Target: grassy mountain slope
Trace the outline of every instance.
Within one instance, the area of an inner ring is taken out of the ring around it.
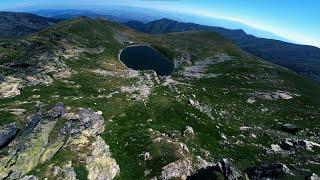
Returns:
[[[38,16],[33,14],[25,13],[24,13],[2,12],[0,12],[0,38],[16,38],[31,34],[42,30],[57,23],[60,20],[50,18],[46,18]]]
[[[21,129],[27,123],[26,116],[48,109],[58,102],[64,103],[72,113],[78,108],[91,108],[95,111],[101,111],[105,122],[105,131],[101,136],[110,147],[110,151],[120,168],[120,173],[115,179],[149,179],[155,177],[162,179],[169,168],[185,170],[187,176],[196,173],[199,168],[199,158],[208,162],[214,162],[225,157],[241,172],[250,167],[258,165],[265,161],[272,163],[284,163],[290,168],[297,178],[304,178],[313,173],[320,173],[318,164],[320,148],[312,145],[312,151],[299,148],[281,152],[273,152],[270,146],[285,138],[299,139],[319,143],[319,135],[320,125],[318,121],[320,102],[320,87],[300,76],[288,70],[256,58],[216,33],[207,31],[174,33],[161,35],[148,35],[134,32],[124,26],[104,20],[90,20],[84,17],[59,23],[53,27],[22,40],[2,42],[0,49],[1,67],[2,75],[0,83],[10,85],[19,83],[21,92],[0,100],[1,126],[13,122],[18,122]],[[149,44],[173,60],[176,68],[172,76],[158,77],[152,72],[138,72],[126,69],[118,59],[118,52],[127,45],[124,41]],[[40,177],[56,177],[51,174],[53,166],[62,166],[70,160],[79,179],[86,179],[89,172],[87,162],[80,152],[87,153],[89,146],[75,146],[67,141],[51,159],[33,169],[28,173]],[[282,131],[280,127],[285,123],[292,123],[304,129],[296,134],[290,134]],[[58,136],[63,120],[50,135],[52,142]],[[18,115],[11,114],[9,109],[26,109],[25,113]],[[179,162],[190,163],[191,168],[182,167]],[[194,131],[185,131],[189,125]],[[6,147],[0,152],[5,155]],[[16,62],[17,57],[22,60]],[[14,77],[14,81],[7,77]],[[28,48],[24,44],[29,44]]]
[[[163,33],[177,32],[190,31],[207,30],[211,30],[218,33],[223,36],[231,40],[246,51],[252,54],[276,64],[283,66],[292,70],[300,74],[313,80],[318,83],[320,82],[320,74],[319,70],[320,64],[320,49],[315,47],[303,45],[299,45],[276,40],[260,38],[250,35],[246,34],[243,30],[233,30],[217,27],[213,27],[200,25],[192,23],[184,23],[167,19],[163,19],[144,24],[140,22],[134,21],[130,21],[124,24],[129,27],[142,32],[154,34]]]

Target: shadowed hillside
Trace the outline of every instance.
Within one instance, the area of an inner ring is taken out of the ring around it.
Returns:
[[[304,76],[309,78],[318,83],[320,83],[320,49],[312,46],[294,44],[276,40],[260,38],[250,35],[246,34],[243,30],[233,30],[217,27],[213,27],[200,25],[192,23],[184,23],[171,20],[167,19],[163,19],[155,21],[146,24],[136,21],[130,21],[124,24],[127,26],[139,31],[147,33],[156,34],[175,32],[191,31],[206,30],[210,30],[214,31],[227,38],[231,40],[248,52],[254,55],[292,70]]]
[[[46,18],[31,14],[25,13],[2,12],[0,12],[0,13],[0,38],[16,38],[31,34],[42,30],[57,23],[60,20],[50,18]]]

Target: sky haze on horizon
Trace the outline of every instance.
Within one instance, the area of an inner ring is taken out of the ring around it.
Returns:
[[[197,15],[215,18],[219,18],[236,21],[246,24],[255,28],[271,32],[280,36],[298,43],[312,45],[320,47],[320,1],[314,0],[264,0],[266,1],[258,0],[179,0],[95,0],[55,0],[54,2],[45,0],[0,0],[0,10],[32,9],[62,9],[79,8],[84,9],[87,7],[100,7],[114,5],[119,5],[152,8],[162,10],[166,10],[183,13],[191,13]]]

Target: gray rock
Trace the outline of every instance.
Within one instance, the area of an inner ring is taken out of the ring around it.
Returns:
[[[95,136],[101,134],[104,130],[104,120],[100,113],[95,112],[90,109],[80,109],[76,115],[75,117],[69,119],[65,125],[62,130],[62,134],[76,136],[81,134],[85,131],[88,136]]]
[[[269,178],[273,179],[278,177],[281,176],[292,176],[294,175],[289,168],[285,165],[281,163],[276,163],[274,164],[263,164],[259,166],[248,168],[244,171],[248,176],[251,179],[265,179]]]
[[[16,134],[18,131],[18,127],[16,123],[11,123],[5,126],[0,128],[0,149],[4,146],[9,143]]]
[[[281,148],[281,149],[286,150],[291,150],[295,148],[298,143],[299,142],[294,141],[296,140],[286,138],[286,139],[281,140],[279,143],[278,143]]]
[[[25,135],[31,132],[41,120],[42,118],[40,113],[37,113],[33,115],[32,116],[29,120],[29,121],[23,131],[23,135]]]
[[[199,169],[196,173],[191,176],[190,175],[187,179],[191,180],[209,179],[219,179],[223,178],[227,180],[236,180],[241,179],[243,178],[242,173],[237,170],[231,164],[226,158],[223,159],[212,165],[205,168]]]
[[[59,118],[53,119],[51,118],[56,116],[51,117],[42,115],[38,112],[38,116],[31,116],[35,118],[31,121],[32,123],[25,132],[29,132],[20,136],[16,139],[16,143],[10,146],[6,154],[0,158],[0,179],[18,179],[23,177],[27,174],[39,164],[39,161],[42,155],[45,151],[46,146],[48,143],[50,134],[53,130]],[[49,111],[55,111],[54,109]],[[57,106],[53,107],[56,108]]]
[[[14,115],[19,116],[23,115],[27,110],[25,109],[10,109],[9,112]]]
[[[192,127],[188,126],[187,125],[183,133],[184,136],[190,136],[194,135],[194,131]]]
[[[63,104],[61,103],[57,103],[51,110],[46,113],[46,116],[48,116],[54,119],[61,117],[65,112],[65,108]]]
[[[218,171],[221,173],[222,173],[225,178],[225,179],[232,180],[239,179],[241,177],[241,173],[236,170],[230,163],[227,159],[223,158],[225,159],[220,160],[217,164],[216,166],[218,167]]]
[[[31,175],[26,175],[28,176],[25,176],[19,180],[37,180],[39,179],[35,176]]]
[[[37,125],[40,121],[45,118],[49,120],[53,120],[61,117],[65,112],[65,108],[63,104],[61,103],[57,103],[52,109],[47,112],[43,114],[39,113],[41,112],[35,114],[30,118],[29,122],[25,128],[23,133],[24,135],[30,133]]]
[[[313,173],[310,177],[306,178],[309,180],[320,180],[320,178],[317,174]]]

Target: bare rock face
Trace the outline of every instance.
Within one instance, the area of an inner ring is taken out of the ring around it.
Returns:
[[[190,176],[193,170],[192,162],[189,160],[181,160],[179,161],[173,162],[163,167],[162,170],[161,176],[160,178],[165,180],[168,179],[178,178],[181,179],[187,179],[187,176]]]
[[[268,150],[267,153],[276,153],[281,154],[290,153],[294,153],[294,150],[298,149],[304,149],[309,151],[313,151],[313,148],[316,147],[320,148],[320,144],[307,140],[294,139],[290,138],[284,138],[286,139],[282,139],[276,144],[271,145],[271,149]]]
[[[320,180],[320,178],[317,174],[313,173],[310,177],[306,178],[309,180]]]
[[[38,165],[41,155],[44,151],[45,147],[48,142],[49,136],[55,126],[56,122],[58,121],[59,117],[63,115],[64,111],[63,112],[64,106],[59,102],[55,107],[46,113],[42,115],[39,114],[39,116],[35,123],[32,121],[28,122],[33,124],[31,126],[27,125],[28,128],[23,135],[17,138],[15,145],[9,148],[7,155],[0,159],[0,179],[17,179],[22,177],[25,175]]]
[[[99,135],[94,142],[91,145],[90,149],[92,150],[91,155],[87,157],[86,163],[86,167],[88,171],[88,179],[91,180],[106,180],[113,179],[116,175],[120,173],[120,169],[115,160],[115,159],[111,158],[111,154],[109,150],[109,147]]]
[[[227,180],[237,180],[243,178],[242,173],[235,169],[228,160],[224,158],[224,159],[221,160],[213,164],[207,164],[209,165],[198,170],[196,170],[198,171],[187,178],[191,180],[194,179],[220,179],[217,177],[222,177]]]
[[[236,170],[230,163],[227,159],[223,159],[219,161],[216,165],[216,168],[217,166],[219,172],[222,173],[225,178],[226,179],[230,180],[239,179],[241,177],[241,173]]]
[[[39,179],[35,176],[31,175],[26,175],[28,176],[25,176],[19,180],[37,180]]]
[[[272,179],[276,178],[280,176],[290,176],[294,175],[289,168],[285,165],[280,163],[275,163],[277,164],[263,164],[259,166],[246,169],[245,172],[249,177],[251,179]]]
[[[77,114],[73,117],[70,118],[62,130],[63,133],[66,134],[74,136],[78,136],[83,134],[88,137],[92,136],[96,136],[100,134],[104,131],[104,120],[102,116],[100,114],[89,109],[80,109]]]
[[[88,175],[88,180],[108,180],[113,178],[120,173],[120,169],[116,162],[114,158],[111,157],[111,153],[108,146],[105,142],[100,135],[104,130],[104,119],[101,112],[95,112],[90,109],[80,109],[76,114],[72,115],[66,123],[62,130],[62,134],[70,135],[69,144],[70,146],[74,146],[77,148],[71,148],[78,153],[78,147],[85,147],[87,148],[85,153],[81,152],[81,153],[84,158]]]
[[[190,136],[194,135],[194,131],[192,127],[188,126],[187,125],[183,133],[184,136]]]
[[[72,167],[72,163],[73,162],[69,161],[70,162],[61,167],[57,166],[55,166],[51,169],[51,173],[55,180],[56,179],[61,180],[65,179],[70,180],[76,180],[77,178],[76,179],[76,174],[74,168]]]
[[[16,134],[18,130],[18,127],[16,123],[11,123],[5,126],[0,128],[0,148],[6,144],[10,142],[10,141]]]
[[[19,95],[20,95],[20,90],[23,86],[22,84],[22,80],[16,78],[10,77],[6,77],[3,82],[0,83],[0,99],[13,97]]]

